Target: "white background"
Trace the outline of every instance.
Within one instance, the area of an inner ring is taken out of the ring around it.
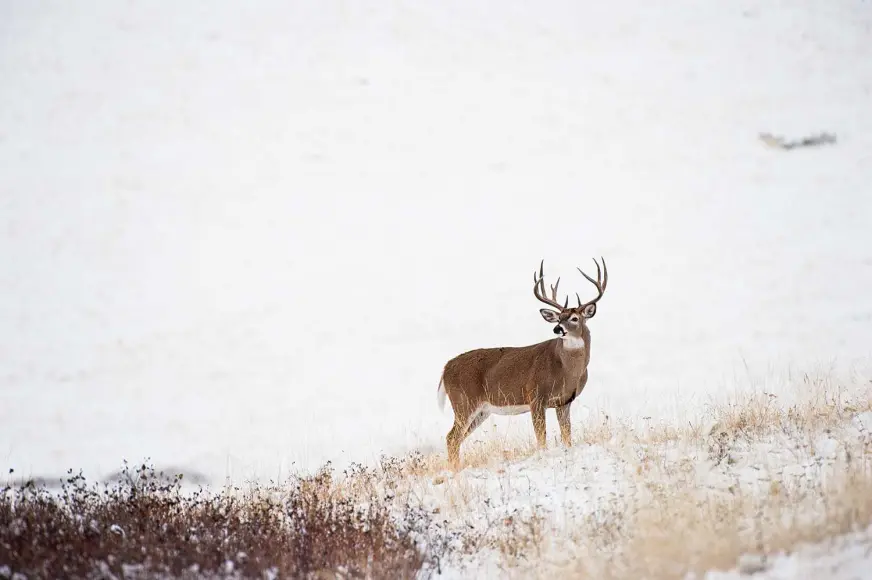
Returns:
[[[746,386],[773,388],[808,371],[867,368],[872,327],[872,5],[860,1],[492,2],[155,2],[2,0],[0,15],[0,469],[22,475],[55,475],[71,467],[98,476],[141,458],[201,470],[215,479],[269,478],[325,462],[363,461],[412,448],[441,449],[451,417],[434,406],[439,373],[449,357],[476,347],[527,344],[551,338],[532,295],[532,271],[544,257],[549,282],[561,274],[565,290],[591,296],[592,288],[573,268],[603,254],[609,264],[610,285],[593,322],[591,380],[572,413],[580,427],[593,409],[633,416],[675,417],[702,406],[715,395]],[[767,148],[756,137],[763,130],[795,139],[824,129],[839,135],[837,145],[786,152]],[[496,419],[499,428],[531,431],[528,416]]]

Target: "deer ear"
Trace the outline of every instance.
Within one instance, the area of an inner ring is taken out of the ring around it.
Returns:
[[[584,318],[592,318],[596,313],[596,304],[589,304],[584,307],[583,314]]]
[[[556,312],[548,309],[540,309],[540,313],[545,320],[550,323],[555,323],[559,321],[559,314]]]

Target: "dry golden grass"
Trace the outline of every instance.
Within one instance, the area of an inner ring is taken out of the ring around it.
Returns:
[[[462,454],[462,469],[488,469],[497,471],[505,464],[529,458],[538,451],[531,433],[529,437],[517,434],[500,433],[480,440],[471,440],[464,443]],[[381,467],[386,477],[394,479],[425,477],[431,477],[438,483],[445,481],[453,470],[447,460],[447,454],[439,452],[426,454],[414,452],[401,457],[383,458]]]
[[[740,493],[724,495],[702,493],[692,482],[670,482],[669,488],[657,490],[645,502],[615,514],[607,531],[601,525],[579,529],[573,535],[573,545],[578,549],[576,563],[562,573],[564,577],[621,579],[646,577],[653,580],[684,577],[689,573],[702,574],[708,570],[735,568],[742,554],[768,555],[793,549],[802,542],[817,542],[836,535],[865,528],[872,520],[872,465],[868,462],[838,473],[825,484],[787,493],[781,487],[774,487],[771,493],[763,497]]]
[[[776,473],[758,491],[739,485],[717,488],[701,484],[701,470],[715,469],[726,478],[734,476],[733,454],[741,455],[761,442],[786,441],[798,463],[818,459],[815,438],[837,431],[859,414],[872,410],[872,382],[844,389],[827,381],[806,376],[793,391],[780,396],[758,391],[740,394],[710,405],[705,413],[680,425],[634,421],[602,415],[579,426],[575,445],[598,445],[636,466],[632,490],[625,497],[558,536],[550,529],[548,520],[536,514],[507,520],[471,544],[475,550],[487,548],[500,554],[500,568],[507,576],[530,577],[559,575],[584,578],[680,578],[688,574],[735,567],[741,554],[770,554],[791,549],[801,542],[815,542],[872,524],[872,440],[845,442],[836,457],[818,464],[816,472],[795,477]],[[503,435],[470,442],[463,449],[464,470],[458,475],[445,475],[448,468],[442,453],[424,457],[406,474],[431,479],[443,489],[444,508],[457,517],[472,511],[485,500],[481,487],[469,484],[461,475],[480,469],[500,474],[511,463],[528,458],[537,452],[531,436]],[[678,457],[666,453],[667,448],[682,450]]]
[[[796,429],[808,432],[819,431],[840,423],[855,415],[872,409],[872,384],[848,391],[837,386],[830,385],[828,381],[816,380],[806,376],[794,394],[797,400],[787,405],[781,405],[778,396],[763,392],[758,392],[735,397],[730,401],[715,408],[714,412],[717,422],[714,428],[732,435],[742,435],[747,437],[780,431]]]

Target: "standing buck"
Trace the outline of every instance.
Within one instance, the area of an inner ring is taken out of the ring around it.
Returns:
[[[579,269],[580,273],[597,287],[597,297],[583,305],[577,293],[578,307],[568,308],[568,297],[562,306],[558,303],[557,292],[560,279],[551,288],[551,300],[545,296],[544,259],[537,276],[534,270],[534,297],[557,310],[539,309],[546,322],[556,324],[553,331],[558,337],[541,343],[520,347],[483,348],[466,352],[446,362],[438,390],[440,408],[444,407],[445,395],[449,397],[454,413],[454,425],[446,437],[449,461],[457,469],[461,443],[492,414],[511,415],[530,412],[539,448],[546,446],[545,409],[555,408],[563,442],[568,447],[571,443],[570,405],[587,384],[590,355],[590,334],[586,322],[596,314],[596,305],[606,289],[608,275],[604,258],[601,265],[594,259],[597,269],[596,281]]]

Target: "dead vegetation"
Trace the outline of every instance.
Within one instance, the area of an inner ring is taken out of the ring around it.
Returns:
[[[332,472],[326,469],[311,477],[297,478],[278,488],[255,487],[247,491],[227,490],[211,496],[205,492],[182,493],[179,479],[169,482],[146,466],[140,466],[112,485],[90,486],[81,476],[70,474],[57,495],[32,484],[4,490],[0,499],[0,576],[20,578],[127,578],[222,577],[232,578],[373,577],[413,578],[422,570],[427,557],[415,536],[429,525],[426,514],[410,507],[398,521],[381,498],[345,495],[334,483]]]

